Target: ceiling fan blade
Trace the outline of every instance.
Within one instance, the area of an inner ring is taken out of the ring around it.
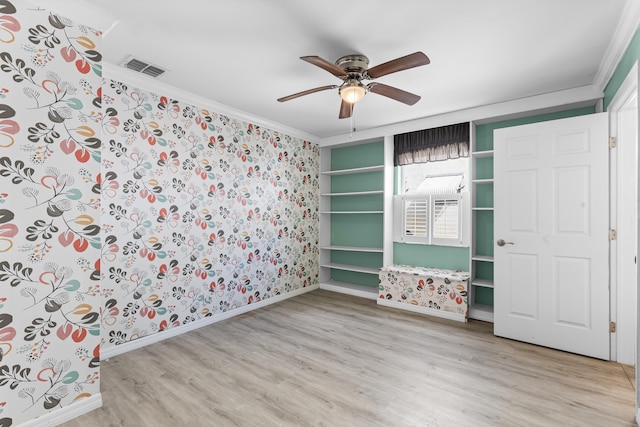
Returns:
[[[408,105],[413,105],[422,98],[419,96],[391,86],[374,82],[367,85],[369,91],[398,101]]]
[[[277,99],[278,102],[283,102],[300,97],[306,95],[326,90],[338,88],[340,86],[336,85],[326,85],[328,86],[324,86],[311,89],[297,93]]]
[[[353,112],[354,104],[348,103],[343,100],[340,107],[339,119],[349,118],[351,117]]]
[[[344,70],[318,56],[304,56],[299,59],[301,59],[319,67],[331,73],[337,77],[347,77],[348,75]]]
[[[430,62],[429,58],[422,52],[416,52],[387,62],[368,69],[366,73],[370,79],[374,79],[386,75],[400,71],[420,66],[429,64]]]

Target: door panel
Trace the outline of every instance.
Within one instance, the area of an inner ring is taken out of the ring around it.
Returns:
[[[528,137],[515,138],[511,139],[505,143],[507,152],[506,156],[509,161],[533,159],[538,157],[538,151],[537,138],[534,136],[526,136]]]
[[[560,323],[570,326],[589,328],[590,317],[590,278],[588,274],[590,270],[590,260],[585,258],[565,257],[554,257],[553,261],[554,279],[553,284],[556,304],[554,321]]]
[[[589,166],[579,166],[581,167],[561,168],[554,169],[554,179],[552,184],[556,190],[556,195],[554,215],[554,225],[555,233],[560,234],[577,234],[585,236],[589,235],[589,231],[590,182],[589,184],[590,175]]]
[[[495,238],[506,243],[495,248],[494,331],[496,335],[604,359],[609,359],[609,309],[608,126],[606,113],[495,130],[494,138]]]
[[[533,319],[538,319],[539,315],[538,302],[538,279],[537,275],[538,267],[538,257],[535,255],[511,253],[508,258],[509,262],[509,278],[512,285],[510,292],[510,304],[509,311],[511,315]]]
[[[508,173],[508,196],[511,201],[509,213],[508,212],[510,229],[515,231],[536,233],[538,228],[538,221],[537,214],[538,210],[537,189],[537,185],[538,179],[536,170],[525,170],[521,171],[513,172]]]
[[[575,132],[559,133],[553,144],[554,154],[557,158],[564,155],[573,155],[582,153],[587,154],[590,152],[590,140],[587,132],[581,131],[579,132]]]

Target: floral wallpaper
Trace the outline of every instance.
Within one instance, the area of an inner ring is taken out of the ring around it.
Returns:
[[[318,238],[319,148],[315,144],[174,99],[169,96],[147,92],[101,76],[101,33],[20,0],[0,0],[0,271],[0,427],[21,424],[99,393],[101,350],[219,314],[318,283]]]
[[[104,131],[102,226],[102,291],[104,310],[101,316],[104,349],[318,283],[318,235],[319,149],[317,145],[176,100],[164,95],[147,92],[120,82],[106,79],[103,86]]]
[[[99,393],[100,294],[100,204],[101,176],[100,171],[102,111],[100,33],[20,1],[0,0],[0,427],[16,425],[72,404],[83,398]]]

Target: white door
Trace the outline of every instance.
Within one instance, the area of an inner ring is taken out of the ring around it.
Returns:
[[[494,196],[495,218],[494,331],[495,335],[603,359],[609,359],[609,227],[608,122],[606,113],[591,115],[496,130],[494,136]]]

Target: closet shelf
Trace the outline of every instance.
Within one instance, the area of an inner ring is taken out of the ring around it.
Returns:
[[[471,280],[471,285],[474,286],[488,288],[494,288],[494,284],[493,280],[481,279],[476,279],[478,278]]]
[[[478,255],[474,255],[470,258],[474,261],[495,262],[494,261],[494,257],[492,256]]]
[[[384,165],[379,165],[377,166],[373,166],[358,168],[346,169],[338,170],[324,171],[320,174],[327,175],[337,175],[354,174],[371,172],[384,171]]]
[[[477,151],[472,153],[472,156],[475,158],[480,158],[493,157],[494,154],[494,150],[487,150],[485,151]]]
[[[373,274],[377,275],[379,272],[379,268],[374,268],[358,266],[343,264],[331,263],[326,264],[322,264],[321,267],[340,270],[356,272],[362,273]]]
[[[352,196],[365,195],[369,195],[384,194],[383,190],[374,190],[372,191],[356,191],[352,192],[330,193],[322,193],[321,196],[331,197],[342,196]]]
[[[319,213],[324,214],[382,214],[385,212],[383,211],[322,211]]]
[[[347,246],[342,246],[332,245],[330,246],[322,246],[321,249],[324,250],[342,251],[359,252],[364,252],[383,253],[383,248],[373,247],[369,247]]]

